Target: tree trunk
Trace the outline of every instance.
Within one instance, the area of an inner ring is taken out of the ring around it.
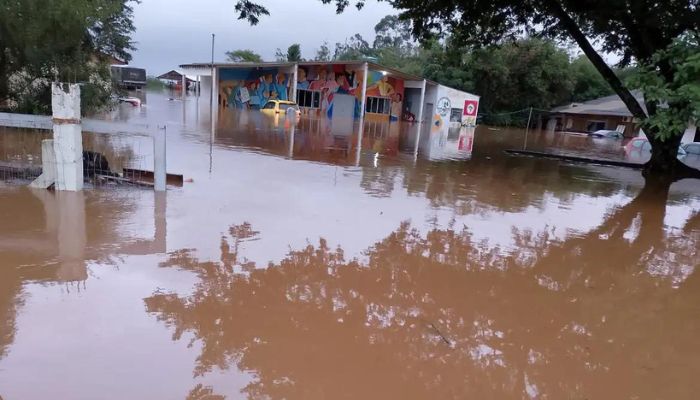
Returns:
[[[544,0],[551,14],[559,19],[561,25],[577,43],[581,49],[594,66],[623,102],[634,117],[641,121],[647,120],[648,115],[654,115],[656,110],[656,104],[647,103],[647,113],[641,105],[615,74],[590,43],[575,21],[565,10],[559,0]],[[662,142],[653,130],[647,129],[645,134],[652,146],[651,160],[646,164],[643,170],[643,176],[648,177],[658,174],[672,180],[687,178],[700,178],[700,171],[687,166],[677,159],[677,155],[682,135],[675,136]],[[673,79],[669,65],[660,65],[665,79],[669,81]]]
[[[651,145],[651,158],[645,165],[642,172],[645,178],[656,176],[674,181],[686,178],[700,178],[700,171],[688,166],[678,159],[678,151],[682,137],[682,135],[677,135],[664,141],[657,138],[654,130],[645,131]]]
[[[587,57],[601,75],[621,99],[633,116],[641,120],[646,119],[647,114],[636,99],[590,43],[578,25],[566,11],[558,0],[545,0],[549,10],[555,17],[559,19],[561,25],[576,42]]]

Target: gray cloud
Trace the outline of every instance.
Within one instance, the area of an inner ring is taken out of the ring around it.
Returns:
[[[134,21],[137,29],[133,38],[138,49],[133,54],[132,65],[146,68],[149,75],[158,75],[184,63],[209,61],[211,57],[211,33],[216,34],[215,60],[222,61],[226,50],[249,48],[259,53],[267,60],[273,60],[276,47],[284,49],[295,42],[301,43],[303,56],[310,59],[314,54],[325,39],[333,47],[336,42],[341,42],[357,32],[367,39],[373,39],[373,27],[384,15],[397,13],[387,3],[371,1],[360,11],[351,7],[344,14],[336,15],[333,5],[324,5],[318,0],[258,0],[269,9],[271,16],[263,17],[258,25],[250,26],[246,22],[237,20],[234,10],[234,0],[144,0],[135,6]]]

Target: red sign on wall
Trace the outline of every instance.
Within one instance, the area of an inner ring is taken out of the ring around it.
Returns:
[[[478,105],[478,100],[465,100],[463,115],[470,116],[475,116],[477,115]]]

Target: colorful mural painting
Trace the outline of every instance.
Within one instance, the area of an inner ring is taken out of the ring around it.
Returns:
[[[339,95],[355,96],[354,110],[343,110],[342,115],[352,115],[357,119],[360,115],[362,95],[363,69],[361,67],[351,68],[343,64],[322,64],[320,65],[299,65],[297,71],[297,100],[301,108],[315,111],[320,115],[332,117],[334,109],[334,99]],[[246,108],[258,109],[264,106],[267,101],[275,99],[288,100],[293,96],[293,69],[289,67],[284,68],[272,67],[257,67],[253,68],[219,68],[219,103],[224,106],[241,109]],[[391,121],[398,121],[403,114],[404,82],[377,71],[369,71],[367,79],[367,98],[375,98],[366,108],[366,113],[386,115]]]
[[[382,72],[374,71],[370,70],[368,75],[367,84],[367,97],[386,98],[390,102],[388,110],[378,108],[374,110],[367,110],[368,113],[374,112],[381,114],[389,114],[391,122],[400,120],[403,114],[404,84],[403,80],[391,77]]]
[[[237,108],[261,108],[270,99],[288,100],[292,74],[282,71],[278,68],[220,68],[219,73],[219,103],[225,106]]]

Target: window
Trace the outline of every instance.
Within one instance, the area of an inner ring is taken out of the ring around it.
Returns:
[[[368,113],[385,114],[389,114],[391,106],[389,98],[371,97],[367,97],[366,106],[366,112]]]
[[[453,108],[451,109],[450,118],[450,122],[461,122],[462,114],[462,112],[463,110],[459,108]]]
[[[321,95],[319,91],[313,91],[302,89],[297,89],[297,102],[300,107],[315,108],[320,108],[320,99]]]
[[[700,154],[700,144],[689,144],[685,149],[688,154]]]
[[[274,102],[268,102],[264,107],[264,109],[275,109],[275,107],[276,103]]]
[[[607,127],[605,121],[602,121],[590,120],[588,121],[587,122],[587,131],[590,132],[594,132],[599,130],[603,130]]]

